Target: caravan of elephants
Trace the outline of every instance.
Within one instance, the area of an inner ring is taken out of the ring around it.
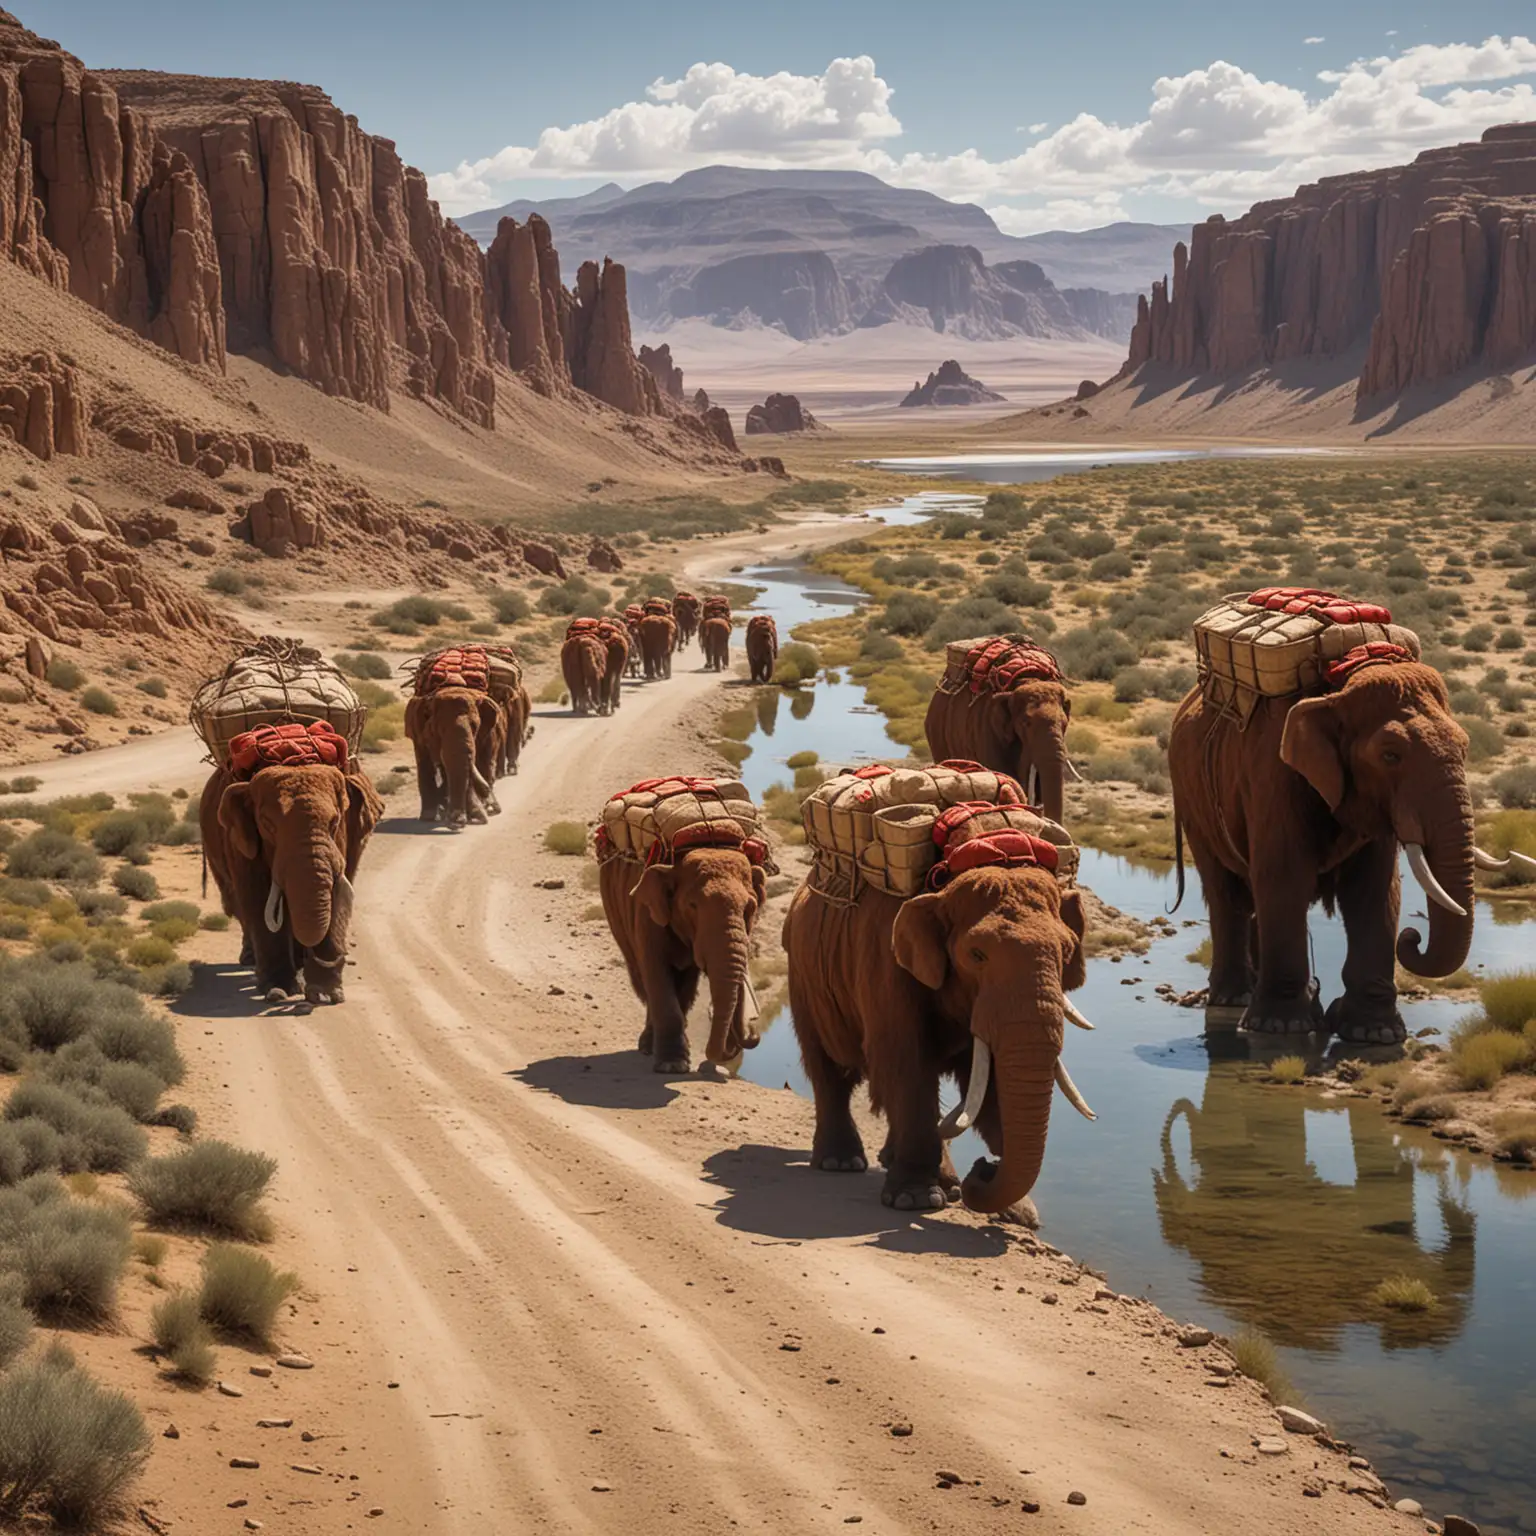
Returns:
[[[809,868],[781,923],[794,1030],[815,1101],[810,1166],[819,1172],[864,1172],[870,1161],[851,1103],[861,1083],[885,1124],[883,1201],[898,1210],[942,1209],[956,1200],[981,1213],[1020,1212],[1041,1170],[1054,1088],[1092,1119],[1061,1061],[1066,1025],[1092,1029],[1069,997],[1085,980],[1089,917],[1066,819],[1071,682],[1051,652],[1023,634],[951,643],[925,719],[933,764],[834,770],[802,799]],[[1375,1044],[1403,1040],[1394,969],[1442,977],[1463,964],[1471,938],[1474,867],[1494,862],[1476,848],[1465,772],[1467,738],[1450,713],[1445,683],[1386,612],[1305,589],[1268,589],[1222,603],[1194,627],[1200,679],[1178,710],[1168,743],[1175,832],[1196,866],[1211,918],[1210,1024],[1271,1034],[1319,1032]],[[382,804],[355,762],[364,711],[342,678],[310,652],[265,641],[218,681],[197,725],[218,763],[201,803],[208,862],[264,998],[281,1000],[303,981],[306,1002],[340,1001],[356,870]],[[748,964],[776,871],[759,814],[742,784],[687,773],[615,787],[594,829],[602,907],[638,1001],[637,1045],[657,1073],[689,1071],[688,1013],[707,989],[709,1026],[701,1071],[726,1071],[759,1040]],[[532,729],[521,664],[507,649],[461,644],[421,657],[410,669],[405,729],[415,751],[421,821],[458,831],[497,814],[496,779],[514,772]],[[661,683],[696,636],[706,671],[730,669],[733,617],[724,595],[651,597],[614,616],[572,618],[559,653],[572,716],[610,716],[622,706],[626,677]],[[1338,907],[1349,939],[1341,996],[1322,998],[1308,960],[1307,915],[1318,901]],[[763,614],[745,626],[750,683],[771,687],[779,642],[775,621]],[[1399,849],[1429,900],[1428,937],[1399,929]],[[949,1161],[948,1142],[973,1128],[992,1154],[961,1177]],[[294,724],[298,673],[330,702]],[[261,715],[276,674],[286,719]],[[955,1083],[961,1103],[940,1119],[942,1080]]]

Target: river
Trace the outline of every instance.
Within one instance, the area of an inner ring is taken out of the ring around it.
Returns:
[[[1285,447],[1235,446],[1185,449],[1046,448],[996,453],[930,457],[897,457],[861,461],[865,466],[932,479],[956,479],[1004,484],[1035,483],[1063,474],[1103,467],[1212,459],[1288,457],[1333,454],[1349,451]]]
[[[1124,1289],[1144,1294],[1174,1316],[1230,1333],[1249,1325],[1269,1336],[1306,1405],[1370,1457],[1397,1497],[1417,1497],[1430,1511],[1464,1513],[1489,1533],[1536,1533],[1536,1395],[1528,1387],[1536,1372],[1536,1205],[1536,1172],[1490,1163],[1385,1118],[1376,1104],[1257,1083],[1245,1036],[1202,1037],[1202,1015],[1161,1001],[1153,987],[1165,980],[1181,992],[1204,984],[1204,970],[1189,958],[1207,931],[1194,871],[1176,935],[1156,942],[1146,957],[1093,961],[1079,1003],[1099,1027],[1091,1036],[1069,1030],[1068,1067],[1100,1118],[1092,1125],[1058,1106],[1037,1198],[1047,1237]],[[830,765],[901,756],[855,683],[823,681],[796,692],[763,689],[743,775],[754,796],[791,777],[784,759],[810,749]],[[737,578],[761,587],[757,610],[775,614],[781,629],[856,607],[862,594],[799,563],[748,569]],[[1172,877],[1085,849],[1081,880],[1120,910],[1150,919],[1172,904]],[[1536,932],[1529,908],[1494,911],[1480,902],[1470,968],[1493,971],[1531,962]],[[741,1070],[751,1080],[807,1093],[790,1018],[781,1011]],[[1368,1298],[1380,1280],[1403,1273],[1426,1280],[1440,1300],[1428,1315],[1384,1315]],[[1337,993],[1342,928],[1316,911],[1311,930],[1325,998]],[[980,500],[927,493],[875,513],[889,523],[910,522]],[[1448,1026],[1462,1010],[1440,999],[1404,1005],[1410,1029]],[[953,1151],[962,1171],[982,1149],[962,1137]]]

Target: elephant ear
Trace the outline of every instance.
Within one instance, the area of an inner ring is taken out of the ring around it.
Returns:
[[[422,701],[419,696],[412,696],[406,703],[404,723],[404,730],[406,738],[412,742],[416,740],[421,721]]]
[[[255,860],[260,854],[260,836],[255,814],[253,790],[249,782],[234,782],[226,786],[220,799],[218,811],[219,823],[226,831],[235,850],[246,860]]]
[[[1345,768],[1339,731],[1340,721],[1331,697],[1299,701],[1287,713],[1280,750],[1281,760],[1305,779],[1332,810],[1337,810],[1345,794]]]
[[[361,773],[347,775],[345,782],[346,873],[349,880],[355,876],[365,844],[382,816],[385,805],[367,777]]]
[[[760,910],[766,900],[766,891],[767,877],[763,868],[759,865],[754,864],[751,868],[751,879],[755,898]]]
[[[898,964],[913,975],[920,984],[932,991],[943,987],[948,971],[947,927],[941,908],[939,894],[925,894],[905,900],[897,915],[892,934],[893,953]]]
[[[674,872],[671,867],[663,865],[652,865],[646,869],[634,891],[635,898],[657,926],[665,928],[670,926],[672,901],[674,886]]]
[[[1081,893],[1071,889],[1061,895],[1061,918],[1073,936],[1074,943],[1071,954],[1065,960],[1062,973],[1062,987],[1064,992],[1070,992],[1084,985],[1086,980],[1086,960],[1084,944],[1086,929],[1086,920]]]
[[[479,729],[483,732],[489,732],[494,731],[504,712],[499,702],[485,694],[481,699],[479,707],[480,721]]]

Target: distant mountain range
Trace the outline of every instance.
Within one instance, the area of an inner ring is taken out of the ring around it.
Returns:
[[[1167,272],[1175,242],[1188,238],[1190,227],[1121,223],[1095,230],[1015,237],[1004,234],[983,208],[895,186],[862,172],[757,170],[714,166],[626,191],[611,183],[581,197],[520,200],[455,221],[484,246],[504,216],[523,221],[536,211],[549,222],[558,245],[578,261],[611,256],[628,267],[630,305],[637,323],[654,327],[697,316],[726,328],[774,327],[802,340],[890,322],[925,325],[973,340],[1032,337],[1129,339],[1138,293]]]

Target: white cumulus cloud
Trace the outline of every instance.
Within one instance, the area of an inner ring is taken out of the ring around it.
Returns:
[[[1124,198],[1152,193],[1200,208],[1238,209],[1326,174],[1398,163],[1428,148],[1472,138],[1494,124],[1536,117],[1536,43],[1524,36],[1493,36],[1480,43],[1424,44],[1320,73],[1312,91],[1271,80],[1226,60],[1152,82],[1144,115],[1122,124],[1083,111],[1049,132],[1047,122],[1029,125],[1037,140],[1015,156],[992,158],[971,147],[948,154],[905,149],[890,87],[869,55],[833,60],[820,75],[751,75],[723,63],[696,64],[677,79],[654,81],[644,95],[585,122],[544,129],[534,145],[509,147],[431,178],[432,190],[451,214],[499,202],[498,187],[532,178],[663,177],[715,162],[760,166],[862,169],[899,184],[984,204],[1003,227],[1015,231],[1124,217]]]

